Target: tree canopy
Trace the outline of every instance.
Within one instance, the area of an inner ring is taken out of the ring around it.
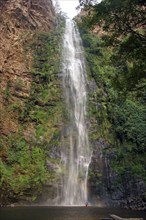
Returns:
[[[131,33],[135,35],[139,38],[144,41],[146,41],[146,37],[145,33],[144,29],[142,32],[141,28],[143,30],[146,24],[146,15],[145,11],[146,7],[146,3],[145,1],[135,0],[104,0],[100,2],[102,3],[95,3],[95,1],[91,0],[80,0],[80,6],[84,5],[85,9],[92,10],[90,24],[91,25],[97,24],[102,26],[105,30],[110,31],[111,31],[117,36],[122,35],[120,34],[125,35],[129,33]]]
[[[81,7],[83,4],[86,11],[87,8],[89,16],[84,18],[84,22],[89,29],[94,28],[96,25],[106,33],[101,37],[105,39],[108,46],[112,46],[115,50],[115,54],[113,54],[112,59],[112,63],[117,69],[118,79],[116,76],[116,82],[114,79],[115,85],[119,80],[126,84],[126,91],[135,89],[136,87],[141,88],[145,85],[139,86],[140,81],[146,78],[146,66],[145,62],[146,52],[146,29],[145,31],[146,23],[146,1],[134,0],[104,0],[99,3],[95,3],[95,1],[89,0],[80,0]],[[117,87],[121,88],[120,87],[119,82]]]

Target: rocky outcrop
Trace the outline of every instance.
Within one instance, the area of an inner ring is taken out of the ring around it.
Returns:
[[[22,108],[26,99],[29,97],[32,79],[31,73],[32,61],[32,56],[30,48],[28,46],[32,39],[34,35],[37,31],[51,31],[53,28],[55,20],[55,14],[51,0],[0,0],[0,116],[0,133],[3,135],[7,135],[13,132],[17,132],[19,125],[17,118],[18,114],[11,109],[18,108]]]
[[[107,149],[110,149],[110,145],[109,145],[102,139],[98,140],[100,141],[95,142],[96,148],[94,149],[91,161],[89,172],[89,184],[88,182],[89,190],[89,195],[91,203],[95,204],[98,206],[108,206],[117,207],[117,206],[128,209],[137,210],[145,210],[146,208],[145,192],[146,188],[144,182],[139,180],[140,179],[135,180],[132,176],[125,172],[125,180],[120,183],[119,182],[119,178],[118,173],[114,172],[111,166],[111,162],[113,159],[114,155],[113,153],[107,154],[102,153]]]
[[[0,3],[1,4],[0,8],[2,13],[1,14],[2,18],[6,19],[3,21],[9,30],[13,30],[13,32],[15,32],[17,28],[29,30],[28,29],[34,30],[32,29],[39,29],[39,31],[44,30],[48,31],[49,30],[53,27],[54,19],[54,9],[51,0],[5,0],[7,1],[1,0]]]

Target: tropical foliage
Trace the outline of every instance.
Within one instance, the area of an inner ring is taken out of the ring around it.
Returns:
[[[146,53],[145,18],[144,12],[146,7],[144,1],[128,0],[123,1],[103,0],[101,3],[97,4],[92,1],[81,1],[82,6],[84,3],[87,16],[81,18],[78,22],[83,41],[83,46],[85,47],[88,70],[89,79],[96,82],[96,87],[90,92],[89,105],[89,114],[91,123],[90,136],[91,141],[99,140],[101,137],[108,143],[107,147],[103,149],[103,155],[107,158],[111,175],[111,185],[107,184],[109,193],[114,192],[115,187],[123,192],[127,189],[127,196],[131,196],[133,183],[137,187],[139,182],[146,182],[146,165],[145,161],[146,155],[146,65],[145,61]],[[97,177],[91,172],[92,176],[97,182],[97,188],[100,187],[98,183],[103,184],[102,177]],[[142,195],[138,188],[137,189],[137,194]]]

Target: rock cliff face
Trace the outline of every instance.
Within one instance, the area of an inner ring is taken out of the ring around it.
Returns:
[[[0,203],[2,206],[17,202],[31,202],[36,200],[41,193],[43,184],[53,185],[54,175],[52,163],[56,163],[56,156],[51,156],[51,148],[54,143],[52,140],[54,136],[58,139],[58,133],[61,114],[56,106],[60,99],[59,84],[57,74],[59,62],[59,47],[57,43],[61,35],[55,30],[56,16],[51,0],[0,0],[0,137],[1,153],[0,151],[2,174],[0,194],[1,192],[1,199]],[[50,139],[52,144],[50,148],[50,153],[47,151]]]
[[[7,135],[13,132],[17,132],[19,127],[16,114],[8,108],[8,103],[18,103],[23,106],[25,99],[29,96],[32,79],[30,71],[32,64],[32,56],[31,51],[27,51],[24,46],[31,41],[36,31],[51,31],[54,25],[55,19],[55,14],[51,0],[0,0],[0,65],[0,111],[1,115],[0,122],[0,131],[1,135]]]

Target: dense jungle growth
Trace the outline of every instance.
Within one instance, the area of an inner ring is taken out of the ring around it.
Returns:
[[[101,168],[93,155],[94,160],[91,164],[89,179],[91,187],[95,194],[99,195],[103,198],[107,198],[125,207],[138,208],[144,209],[146,204],[146,65],[145,61],[146,53],[146,31],[145,33],[146,22],[145,15],[146,5],[145,1],[129,0],[104,0],[98,4],[92,4],[93,1],[79,1],[86,9],[85,14],[81,18],[77,19],[84,46],[88,69],[89,82],[89,99],[90,139],[94,150],[98,145],[97,155],[102,154],[103,161],[105,168]]]

